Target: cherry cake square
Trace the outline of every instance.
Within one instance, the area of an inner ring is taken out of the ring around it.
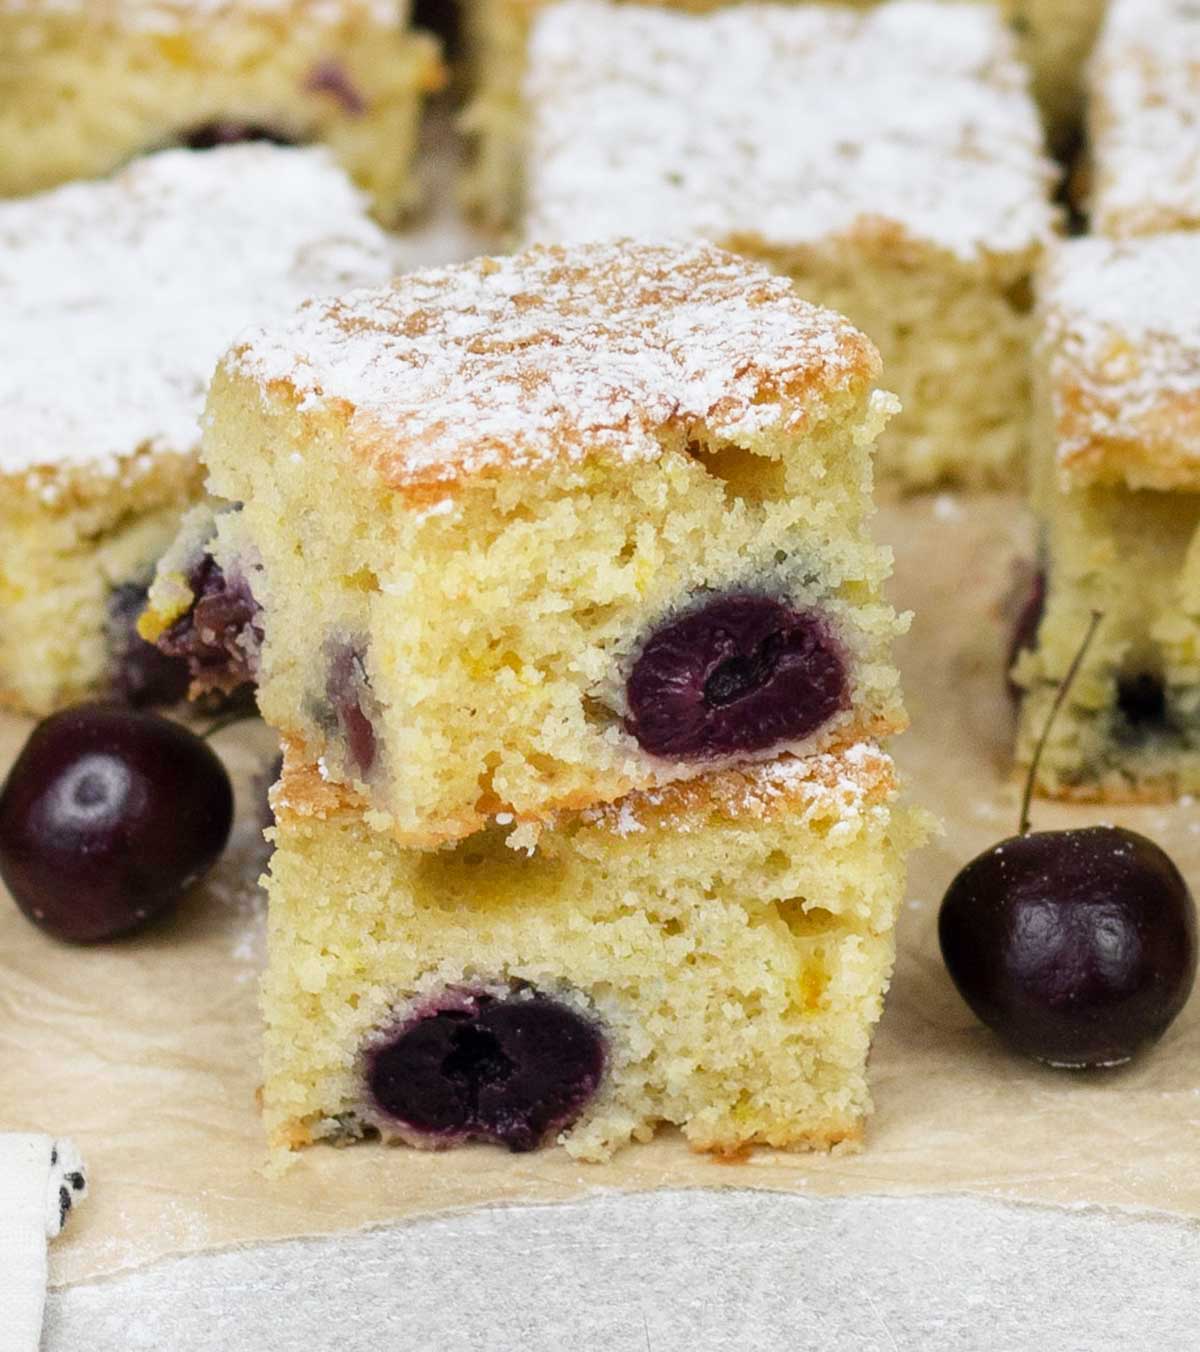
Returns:
[[[204,473],[198,459],[199,422],[209,376],[224,347],[251,318],[286,314],[307,296],[385,280],[393,269],[393,245],[367,215],[365,202],[324,148],[290,149],[259,145],[227,148],[204,155],[174,150],[139,160],[110,180],[70,185],[23,200],[0,202],[0,324],[5,334],[0,393],[5,415],[0,434],[0,703],[39,715],[87,695],[115,695],[140,703],[179,700],[187,688],[186,668],[159,658],[134,630],[157,559],[174,538],[183,512],[201,496]]]
[[[423,96],[441,81],[435,41],[409,28],[406,0],[71,0],[4,0],[0,5],[0,195],[27,195],[70,179],[107,174],[137,155],[171,146],[207,147],[241,139],[267,139],[290,143],[325,142],[372,201],[378,217],[391,224],[419,195],[412,168]]]
[[[1041,574],[1018,640],[1015,680],[1023,692],[1018,757],[1027,764],[1094,610],[1103,612],[1102,622],[1060,716],[1052,724],[1038,787],[1056,795],[1118,800],[1200,792],[1200,322],[1195,300],[1200,284],[1200,233],[1179,232],[1118,241],[1095,238],[1069,241],[1052,257],[1044,278],[1038,358],[1038,446],[1034,501],[1042,526]]]

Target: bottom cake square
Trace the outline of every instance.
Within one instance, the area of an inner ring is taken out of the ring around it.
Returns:
[[[264,1110],[270,1142],[283,1149],[372,1133],[433,1149],[479,1138],[523,1151],[558,1141],[576,1158],[601,1161],[629,1140],[648,1140],[660,1125],[675,1124],[696,1150],[732,1153],[760,1144],[794,1150],[858,1142],[870,1104],[865,1065],[893,965],[895,921],[904,889],[906,856],[925,834],[924,814],[897,804],[893,762],[874,746],[862,744],[810,759],[785,759],[629,797],[613,805],[559,817],[533,840],[486,831],[434,852],[408,850],[365,824],[361,805],[310,768],[289,762],[274,793],[275,851],[270,870],[269,963],[263,993],[266,1028]]]

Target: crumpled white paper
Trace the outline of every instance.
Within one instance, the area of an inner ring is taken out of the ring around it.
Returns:
[[[725,1193],[676,1191],[596,1198],[567,1205],[493,1208],[338,1236],[235,1249],[161,1262],[123,1276],[50,1292],[44,1352],[453,1352],[476,1348],[507,1352],[889,1352],[1141,1352],[1195,1352],[1200,1229],[1184,1220],[1083,1209],[1050,1209],[964,1197],[818,1199],[741,1191]]]

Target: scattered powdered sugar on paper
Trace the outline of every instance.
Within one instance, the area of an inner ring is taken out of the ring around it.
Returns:
[[[35,197],[0,204],[0,403],[6,412],[0,432],[0,476],[50,467],[118,470],[136,451],[191,453],[199,438],[198,422],[209,378],[223,349],[251,319],[287,314],[305,298],[383,280],[392,274],[392,257],[386,236],[367,218],[362,198],[324,148],[295,149],[253,144],[205,152],[169,151],[137,161],[110,180],[72,184]]]
[[[270,859],[270,849],[263,835],[264,823],[258,810],[237,818],[228,844],[220,862],[206,882],[206,897],[213,903],[223,906],[228,913],[229,952],[234,964],[235,979],[239,982],[255,980],[265,965],[267,896],[259,881]],[[261,792],[265,803],[266,784],[255,779],[253,785],[256,792]]]
[[[1041,126],[1011,36],[992,7],[907,0],[862,13],[812,6],[736,6],[700,17],[648,8],[572,0],[544,11],[533,29],[525,91],[531,118],[526,231],[528,238],[563,241],[631,235],[646,238],[694,237],[735,242],[740,235],[780,247],[816,242],[885,223],[967,260],[1035,249],[1053,234],[1054,215],[1047,199],[1052,173],[1043,155]]]
[[[382,290],[360,292],[331,303],[308,303],[288,324],[256,330],[225,359],[229,368],[265,386],[284,381],[303,412],[334,405],[340,417],[349,407],[349,445],[393,484],[445,485],[488,466],[519,466],[606,451],[630,460],[661,456],[664,424],[737,438],[775,427],[799,433],[833,390],[865,389],[879,367],[873,347],[846,320],[801,301],[789,283],[752,264],[704,244],[671,246],[622,243],[546,249],[410,274]]]
[[[934,499],[932,505],[932,511],[934,516],[938,521],[947,523],[963,521],[965,514],[961,500],[955,494],[943,492],[938,494]]]
[[[1051,256],[1044,275],[1041,301],[1044,343],[1050,355],[1059,430],[1059,461],[1069,464],[1099,438],[1137,440],[1143,435],[1139,423],[1178,401],[1185,408],[1200,405],[1200,233],[1179,233],[1122,241],[1093,238],[1065,241]],[[1172,420],[1171,456],[1176,461],[1194,461],[1200,468],[1200,419],[1193,414]]]
[[[1093,206],[1094,228],[1104,234],[1125,235],[1200,225],[1200,4],[1195,0],[1113,0],[1093,62],[1091,131],[1095,184]]]

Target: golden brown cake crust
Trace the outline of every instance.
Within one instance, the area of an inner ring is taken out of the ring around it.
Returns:
[[[896,790],[896,773],[891,757],[870,742],[859,742],[804,759],[788,756],[770,761],[723,770],[701,778],[679,781],[657,789],[634,792],[616,802],[587,808],[577,814],[585,824],[623,836],[647,829],[697,830],[714,816],[761,819],[798,808],[817,814],[838,816],[887,802]],[[277,818],[326,820],[344,815],[361,816],[370,806],[352,789],[325,779],[318,766],[307,761],[298,742],[284,741],[283,772],[270,797]]]
[[[217,391],[229,380],[248,379],[340,442],[347,460],[408,497],[443,495],[472,476],[518,472],[539,464],[607,455],[629,460],[657,458],[701,429],[712,439],[750,440],[766,431],[801,434],[848,397],[862,399],[880,371],[873,344],[846,321],[801,300],[788,282],[708,245],[654,246],[625,243],[535,249],[517,255],[420,272],[336,303],[308,303],[283,327],[253,334],[226,356]]]
[[[821,1127],[798,1132],[784,1124],[751,1140],[724,1140],[717,1138],[689,1141],[689,1147],[693,1152],[712,1156],[717,1163],[733,1165],[745,1162],[760,1148],[799,1151],[855,1153],[861,1150],[865,1134],[863,1120],[831,1118]]]
[[[1050,258],[1042,282],[1042,343],[1048,364],[1059,470],[1073,485],[1122,484],[1135,489],[1200,490],[1200,325],[1194,299],[1200,280],[1200,234],[1181,233],[1124,241],[1085,239],[1066,242]]]

